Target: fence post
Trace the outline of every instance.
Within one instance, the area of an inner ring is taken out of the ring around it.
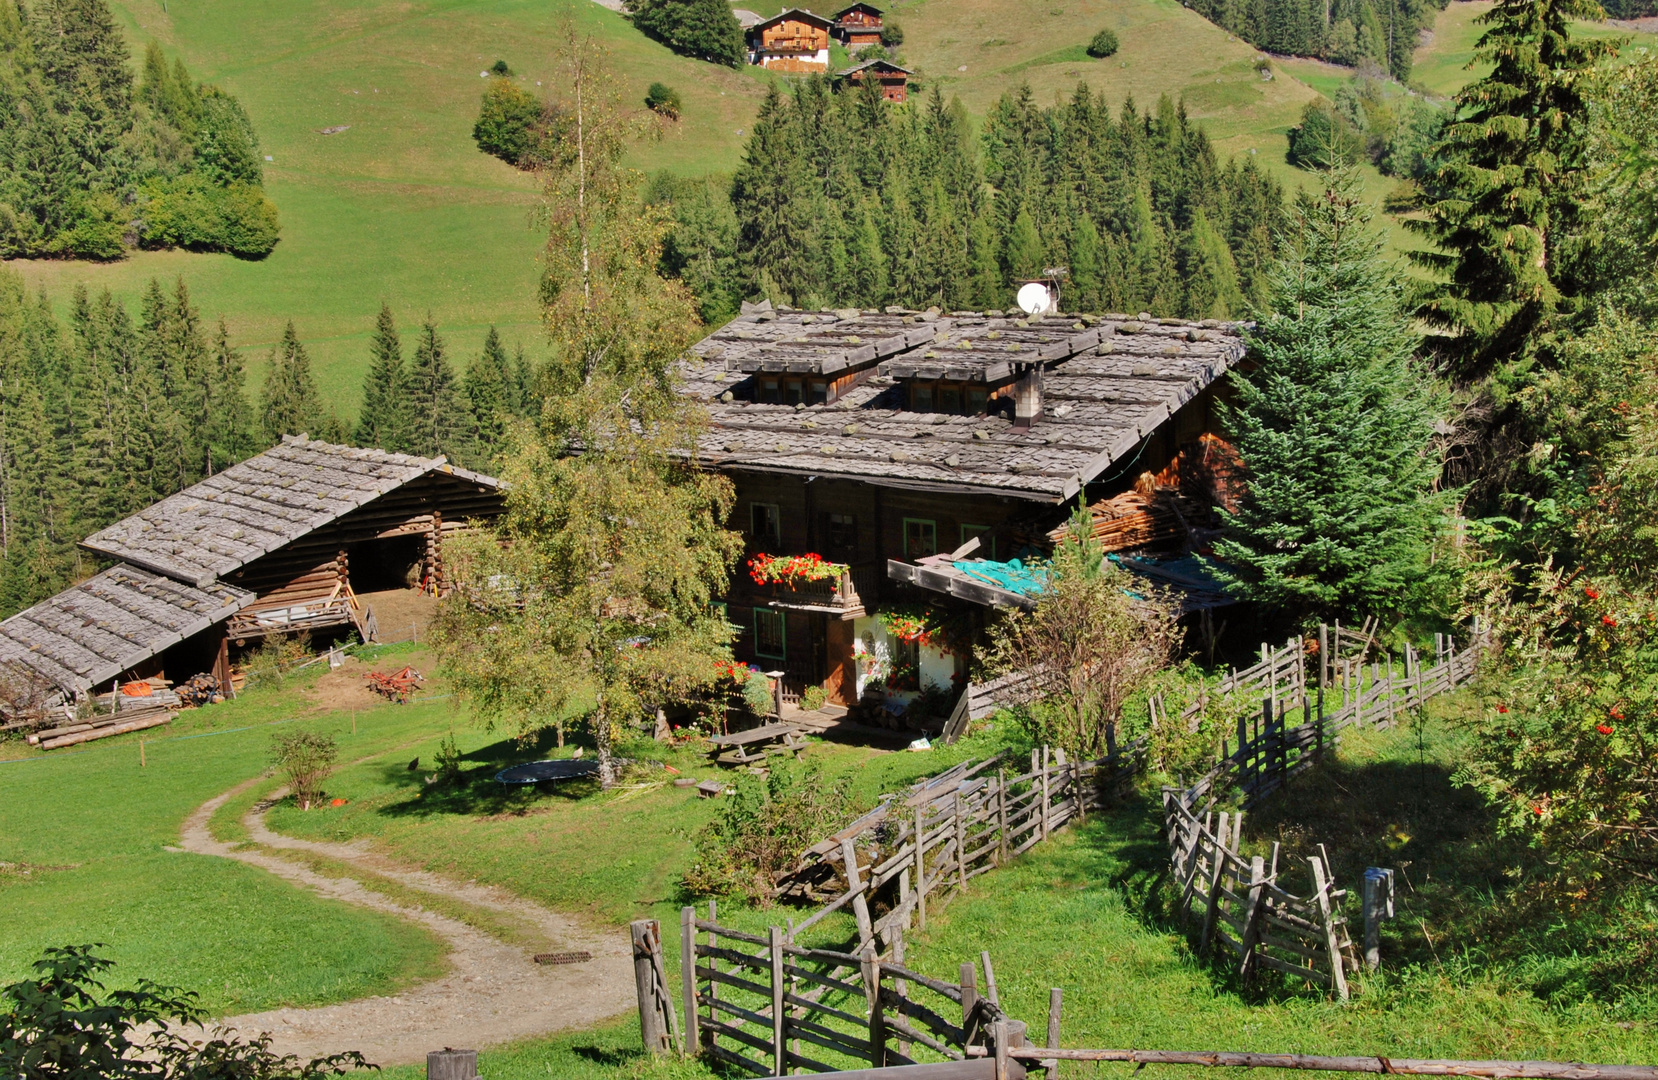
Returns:
[[[1371,867],[1365,870],[1363,886],[1364,949],[1366,966],[1373,971],[1379,967],[1379,924],[1382,919],[1393,917],[1393,870]]]
[[[1049,838],[1050,799],[1049,764],[1050,755],[1048,746],[1044,744],[1041,748],[1040,780],[1041,784],[1041,806],[1040,821],[1041,837],[1044,842]]]
[[[916,907],[919,929],[926,930],[926,901],[927,885],[924,870],[924,814],[922,806],[916,806],[915,813],[914,864],[917,894]]]
[[[781,927],[771,926],[769,931],[770,966],[771,972],[772,1047],[774,1062],[773,1076],[787,1076],[787,1050],[785,1038],[785,1010],[784,957]]]
[[[1340,999],[1346,1001],[1349,996],[1340,944],[1336,928],[1336,918],[1330,899],[1330,893],[1333,889],[1333,882],[1327,879],[1325,861],[1321,855],[1312,855],[1307,858],[1312,871],[1332,972],[1333,984]]]
[[[1253,856],[1251,862],[1251,878],[1244,916],[1244,925],[1240,938],[1240,960],[1239,973],[1240,979],[1247,979],[1252,971],[1253,954],[1261,932],[1260,924],[1261,918],[1260,909],[1263,903],[1266,878],[1264,860],[1259,856]]]
[[[699,1016],[697,1006],[696,975],[696,960],[697,932],[695,924],[695,908],[687,906],[682,909],[681,921],[682,935],[682,988],[686,1052],[695,1054],[700,1048]]]
[[[964,1047],[973,1044],[975,1033],[973,1027],[977,1012],[976,965],[970,962],[960,964],[960,988],[961,992],[963,1043]]]
[[[901,926],[898,936],[892,945],[893,962],[901,967],[906,964],[906,949]],[[907,984],[905,980],[895,976],[894,981],[894,992],[897,997],[902,999],[907,997]],[[898,1044],[899,1054],[905,1057],[911,1057],[911,1042],[901,1035]]]
[[[717,1007],[718,993],[718,981],[714,978],[710,978],[708,996],[711,1019],[717,1019],[714,1014]],[[715,898],[710,898],[708,902],[708,921],[710,925],[717,925],[717,908]],[[718,958],[710,953],[707,964],[712,974],[716,974],[720,971]],[[718,1048],[718,1038],[716,1033],[710,1030],[707,1036],[708,1046]],[[708,934],[710,950],[717,948],[717,934],[711,929]]]
[[[1326,686],[1331,668],[1328,627],[1322,621],[1319,628],[1318,646],[1320,659],[1319,666],[1318,689],[1322,691]]]
[[[873,943],[865,947],[861,954],[860,965],[869,1008],[868,1035],[870,1046],[870,1058],[871,1066],[878,1069],[886,1067],[886,1033],[880,998],[881,966],[876,957]]]
[[[998,1019],[992,1023],[992,1036],[994,1056],[994,1080],[1009,1080],[1009,1065],[1008,1044],[1009,1036],[1007,1021]]]
[[[844,838],[840,846],[844,869],[849,889],[855,893],[852,901],[852,905],[858,929],[860,944],[872,940],[873,930],[866,897],[860,890],[861,884],[854,843],[851,838]]]
[[[966,869],[966,851],[967,835],[964,800],[959,790],[954,797],[954,828],[955,834],[957,883],[960,890],[965,891],[967,882]]]
[[[636,986],[643,1044],[646,1051],[652,1054],[663,1054],[670,1048],[668,1024],[664,1022],[664,1003],[658,990],[657,967],[653,957],[653,949],[659,947],[659,929],[655,920],[637,920],[630,924],[633,952]]]
[[[1211,940],[1218,914],[1221,891],[1221,874],[1227,861],[1225,857],[1225,842],[1230,830],[1229,814],[1223,811],[1220,815],[1218,834],[1221,843],[1210,852],[1211,862],[1206,911],[1199,944],[1199,955],[1206,954]]]
[[[1051,1049],[1058,1049],[1060,1042],[1060,1031],[1062,1007],[1062,988],[1055,987],[1050,989],[1050,997],[1046,1046]],[[1044,1059],[1041,1064],[1050,1079],[1057,1077],[1058,1059]]]
[[[1004,768],[999,767],[997,772],[998,784],[998,827],[999,833],[998,864],[1006,863],[1009,857],[1006,778]]]

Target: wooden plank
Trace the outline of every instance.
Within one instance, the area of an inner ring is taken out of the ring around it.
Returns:
[[[696,976],[703,981],[728,985],[757,995],[763,998],[769,997],[770,987],[709,967],[697,966]]]

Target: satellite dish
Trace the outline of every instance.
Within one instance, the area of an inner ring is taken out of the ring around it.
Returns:
[[[1019,289],[1016,300],[1019,308],[1027,314],[1035,314],[1049,310],[1052,303],[1051,294],[1048,286],[1040,282],[1029,282]]]

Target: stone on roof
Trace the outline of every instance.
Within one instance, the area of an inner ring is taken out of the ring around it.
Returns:
[[[425,458],[313,441],[303,436],[284,436],[282,443],[85,538],[82,547],[200,588],[412,481],[439,470],[488,487],[500,487],[493,478],[450,467],[443,457]]]
[[[31,670],[67,693],[86,690],[116,677],[175,644],[231,616],[254,600],[255,593],[217,582],[199,588],[129,565],[116,565],[0,623],[0,666],[17,665]]]
[[[1023,317],[1000,312],[804,311],[752,307],[693,348],[681,366],[682,392],[707,403],[711,421],[697,448],[703,462],[717,468],[853,478],[915,489],[993,493],[1051,502],[1066,500],[1115,462],[1121,462],[1178,409],[1211,385],[1245,354],[1242,323],[1194,322],[1128,315]],[[905,385],[913,379],[945,379],[994,385],[1011,379],[1014,364],[1040,363],[1043,368],[1045,413],[1031,428],[1017,429],[1009,417],[911,411]],[[870,367],[867,377],[825,405],[764,404],[754,400],[754,372],[832,373]]]

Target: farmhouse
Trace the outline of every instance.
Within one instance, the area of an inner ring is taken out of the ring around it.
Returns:
[[[800,8],[790,8],[771,18],[759,22],[748,31],[750,63],[781,72],[808,73],[828,72],[830,37],[836,22]]]
[[[880,43],[883,24],[883,13],[881,9],[867,3],[860,2],[843,9],[834,16],[835,36],[849,48],[855,49],[862,46]]]
[[[912,72],[884,59],[874,59],[837,73],[838,78],[856,86],[862,86],[866,81],[879,85],[884,100],[901,103],[907,99],[907,84]]]
[[[1159,482],[1201,489],[1217,381],[1246,351],[1237,324],[1130,317],[1034,317],[973,313],[773,310],[767,304],[749,310],[695,346],[683,367],[684,392],[707,403],[712,422],[698,447],[702,462],[731,476],[738,492],[733,526],[746,536],[747,557],[726,600],[741,660],[784,671],[785,696],[818,684],[841,706],[907,699],[931,684],[945,691],[962,680],[986,605],[1029,602],[1018,559],[1065,521],[1067,500],[1119,494],[1136,484],[1154,493]],[[957,629],[921,636],[891,632],[895,612],[926,608]],[[779,576],[770,559],[816,555],[838,568],[827,574],[807,560],[777,564],[805,572]]]
[[[276,633],[355,630],[364,641],[376,637],[375,613],[358,594],[408,586],[438,595],[446,592],[443,541],[476,520],[494,518],[502,508],[501,486],[495,479],[449,466],[443,457],[424,458],[317,442],[302,436],[285,436],[280,444],[86,538],[80,546],[116,565],[0,623],[0,665],[21,667],[69,697],[95,690],[115,680],[162,675],[179,678],[210,671],[227,683],[230,651]]]

